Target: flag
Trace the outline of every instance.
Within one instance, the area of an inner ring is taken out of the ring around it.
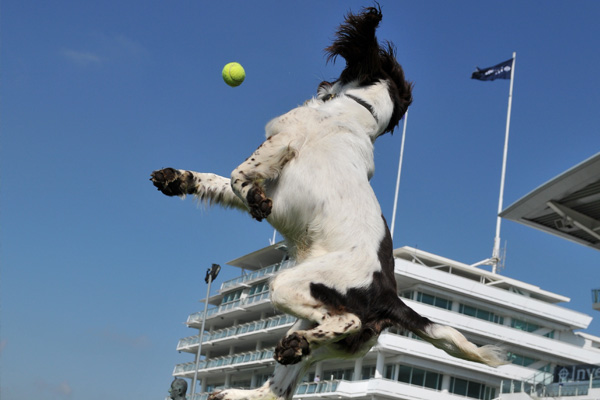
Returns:
[[[494,66],[483,69],[476,68],[476,70],[472,74],[471,79],[475,79],[485,81],[491,81],[497,79],[511,79],[511,71],[513,67],[513,58],[508,60]]]

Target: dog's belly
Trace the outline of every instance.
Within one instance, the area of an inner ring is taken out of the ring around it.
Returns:
[[[299,251],[309,248],[312,255],[352,248],[377,248],[384,233],[380,207],[364,171],[347,171],[358,167],[340,163],[336,165],[326,164],[317,165],[313,160],[299,157],[289,162],[278,180],[267,185],[267,195],[273,199],[273,208],[268,220],[285,238],[297,247]]]

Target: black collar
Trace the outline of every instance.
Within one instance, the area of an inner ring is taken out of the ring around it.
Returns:
[[[349,94],[345,94],[347,97],[355,101],[359,104],[366,108],[372,115],[374,119],[378,122],[379,122],[377,117],[375,114],[373,106],[362,99],[353,95]]]

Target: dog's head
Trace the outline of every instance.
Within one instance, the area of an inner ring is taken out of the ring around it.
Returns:
[[[351,13],[346,16],[345,21],[338,29],[335,40],[332,45],[325,49],[328,55],[328,61],[335,61],[339,55],[346,60],[346,65],[338,79],[333,82],[322,82],[318,90],[317,99],[325,101],[346,95],[368,109],[378,122],[379,130],[373,133],[373,141],[378,136],[384,133],[393,131],[406,111],[412,100],[412,84],[405,80],[403,69],[397,61],[395,55],[395,47],[387,41],[384,46],[380,46],[376,36],[376,30],[382,18],[381,8],[370,7],[364,9],[358,14]]]

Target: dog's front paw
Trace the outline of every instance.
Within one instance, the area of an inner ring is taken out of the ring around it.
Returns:
[[[266,197],[264,192],[260,186],[254,186],[248,191],[247,198],[248,206],[249,206],[252,217],[259,221],[269,216],[271,212],[272,208],[272,200]]]
[[[181,196],[187,193],[187,181],[184,177],[184,174],[177,170],[172,168],[164,168],[164,169],[153,171],[150,179],[155,187],[164,194],[168,196]]]
[[[276,347],[274,357],[276,361],[283,365],[295,364],[301,361],[303,357],[310,353],[310,349],[309,344],[305,337],[295,332],[294,332],[280,341]]]

